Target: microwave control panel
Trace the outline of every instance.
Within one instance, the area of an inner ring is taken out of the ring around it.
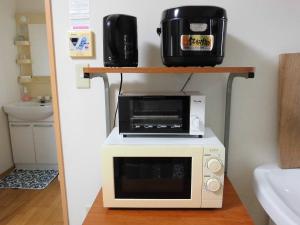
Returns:
[[[202,197],[202,201],[201,208],[222,208],[223,197],[224,175],[225,153],[225,148],[204,148],[203,157],[203,176]]]

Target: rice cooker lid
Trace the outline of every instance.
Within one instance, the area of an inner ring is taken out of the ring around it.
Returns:
[[[181,6],[183,7],[179,7],[167,9],[163,11],[162,16],[162,21],[166,20],[177,19],[187,19],[208,18],[214,18],[227,20],[226,10],[220,7],[214,6]]]

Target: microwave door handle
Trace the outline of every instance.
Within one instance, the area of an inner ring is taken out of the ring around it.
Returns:
[[[117,25],[120,15],[111,15],[107,17],[106,22],[106,27],[108,30],[108,46],[113,56],[118,56],[118,51],[116,47],[117,40],[116,39],[117,33],[116,35],[117,31],[116,29]]]

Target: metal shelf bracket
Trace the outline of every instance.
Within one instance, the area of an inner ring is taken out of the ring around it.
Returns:
[[[231,104],[232,90],[232,85],[235,77],[241,77],[247,79],[254,78],[255,76],[254,72],[250,72],[248,73],[239,74],[237,73],[230,73],[228,77],[227,83],[226,96],[225,117],[224,135],[225,157],[225,174],[227,174],[228,166],[229,145],[230,127]],[[109,84],[108,77],[106,73],[101,73],[97,74],[91,73],[84,73],[84,78],[88,78],[91,79],[98,77],[102,78],[104,83],[105,90],[104,92],[105,96],[106,124],[106,136],[108,136],[111,131],[110,112],[110,105],[109,88]]]
[[[256,77],[255,76],[255,75],[252,71],[251,73],[241,74],[235,74],[233,73],[229,74],[227,82],[226,97],[225,116],[224,136],[225,156],[225,174],[227,174],[228,168],[228,163],[229,147],[230,127],[230,123],[231,107],[232,89],[232,85],[235,77],[240,77],[247,79]]]
[[[102,78],[104,84],[104,88],[105,104],[105,110],[106,128],[106,137],[110,134],[111,130],[110,107],[110,101],[109,86],[109,82],[108,77],[106,73],[100,74],[94,74],[84,73],[84,78],[92,79],[98,77]]]

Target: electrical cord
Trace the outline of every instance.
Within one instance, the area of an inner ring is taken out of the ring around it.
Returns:
[[[120,73],[120,82],[118,96],[121,94],[123,82],[123,73]],[[119,103],[117,99],[116,111],[115,109],[114,120],[113,127],[115,127],[116,118],[118,109],[119,107]]]
[[[185,88],[191,79],[193,75],[193,74],[192,72],[189,76],[180,90],[180,92],[183,92]]]

